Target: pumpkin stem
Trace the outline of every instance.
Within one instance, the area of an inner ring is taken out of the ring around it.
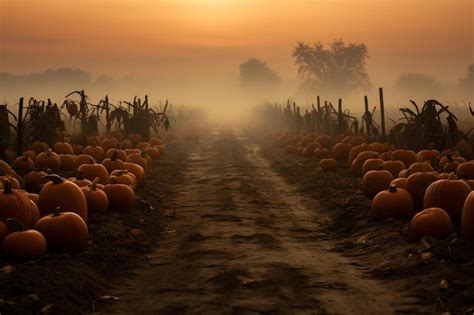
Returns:
[[[378,166],[378,170],[383,170],[383,164],[379,164]]]
[[[454,180],[455,178],[455,173],[453,172],[452,171],[449,175],[448,180]]]
[[[6,223],[9,231],[20,232],[18,231],[23,231],[25,230],[23,225],[17,219],[13,218],[7,218]]]
[[[397,185],[391,184],[388,191],[392,193],[397,192],[397,187],[395,186]]]
[[[109,179],[111,185],[112,184],[117,184],[118,183],[116,179],[117,178],[112,177]]]
[[[48,148],[47,151],[47,155],[51,155],[53,152],[52,148]]]
[[[95,191],[98,183],[99,179],[100,178],[96,177],[91,184],[90,189],[91,191]]]
[[[60,215],[60,209],[61,211],[60,207],[55,207],[52,214],[53,214],[53,217],[56,217]]]
[[[3,182],[3,194],[12,194],[12,186],[10,181],[6,179],[4,179]]]
[[[64,183],[64,179],[58,175],[54,174],[49,175],[45,176],[44,176],[40,179],[44,182],[52,181],[54,185]]]

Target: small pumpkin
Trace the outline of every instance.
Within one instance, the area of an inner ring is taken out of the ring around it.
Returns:
[[[111,158],[107,158],[103,160],[102,164],[107,170],[109,174],[113,172],[115,170],[119,170],[123,169],[123,164],[124,162],[122,160],[118,159],[118,150],[116,150],[113,154]]]
[[[422,150],[417,153],[417,158],[418,162],[434,161],[439,155],[440,153],[438,150],[434,149],[424,149],[426,150]]]
[[[143,141],[142,141],[136,144],[136,148],[142,151],[147,148],[152,146],[147,142]]]
[[[58,207],[53,210],[53,213],[43,217],[35,224],[35,229],[43,234],[47,242],[49,248],[54,251],[68,253],[76,253],[84,250],[88,247],[89,235],[87,226],[84,220],[77,214],[73,212],[60,212],[60,208]]]
[[[414,162],[408,169],[410,173],[423,172],[429,172],[433,171],[433,168],[430,163],[424,162]]]
[[[4,238],[3,242],[2,251],[6,256],[18,258],[29,259],[40,257],[46,254],[47,245],[45,237],[38,231],[34,230],[25,230],[21,224],[21,223],[14,219],[8,218],[8,229],[15,232],[10,233]]]
[[[92,183],[89,179],[85,179],[82,171],[77,171],[76,176],[77,177],[72,177],[67,179],[80,187],[87,186],[88,186]]]
[[[313,155],[315,158],[322,159],[326,158],[330,155],[328,150],[325,148],[317,148],[313,151]]]
[[[362,173],[363,175],[369,171],[383,169],[383,166],[384,162],[382,159],[378,158],[373,158],[375,159],[369,159],[365,161],[362,167]]]
[[[39,193],[43,185],[42,177],[43,179],[43,177],[48,175],[48,173],[44,171],[31,171],[26,175],[24,179],[25,181],[25,188],[28,192],[33,193]]]
[[[351,166],[353,162],[361,152],[367,151],[371,151],[371,149],[370,145],[363,143],[365,144],[358,145],[353,147],[350,152],[348,158],[348,166]]]
[[[393,161],[389,160],[391,161],[384,161],[382,167],[385,170],[389,171],[392,175],[394,178],[398,177],[399,173],[405,169],[405,166],[403,162],[401,161]]]
[[[409,225],[411,235],[418,239],[428,235],[441,238],[449,236],[453,230],[453,225],[450,217],[448,213],[444,210],[440,208],[428,208],[416,214],[412,219]]]
[[[131,186],[135,191],[136,185],[136,179],[134,174],[126,170],[116,170],[111,174],[110,179],[111,180],[115,181],[116,183],[125,184]]]
[[[135,153],[135,154],[128,155],[127,160],[127,162],[129,162],[137,164],[141,166],[145,171],[148,169],[149,163],[144,153],[140,153],[140,154]],[[304,148],[303,149],[304,151]]]
[[[337,160],[347,160],[349,156],[350,152],[352,148],[352,144],[348,143],[338,143],[332,148],[331,152],[331,156]]]
[[[23,175],[27,174],[35,168],[35,163],[30,157],[25,154],[24,155],[17,157],[13,162],[11,167],[15,170],[18,174]]]
[[[87,222],[88,214],[87,202],[83,193],[79,186],[68,180],[66,180],[56,175],[49,175],[44,177],[44,180],[48,182],[43,187],[40,192],[38,204],[41,216],[44,216],[53,213],[58,206],[61,209],[67,209],[78,214],[83,220]]]
[[[163,144],[162,140],[160,138],[156,137],[151,137],[148,142],[149,142],[151,146],[159,145]]]
[[[30,146],[31,147],[29,148],[37,154],[39,154],[48,150],[49,146],[47,143],[38,141],[34,141]]]
[[[106,152],[105,157],[106,158],[112,158],[116,153],[117,159],[118,159],[122,161],[122,162],[126,162],[127,156],[126,152],[124,150],[114,149],[110,149]]]
[[[83,164],[79,166],[78,171],[82,172],[83,177],[91,181],[95,179],[97,176],[99,179],[99,183],[106,185],[109,181],[109,174],[105,166],[101,164],[95,163],[93,159],[92,159],[88,162],[91,164]]]
[[[405,166],[409,168],[412,164],[418,161],[418,160],[417,156],[415,152],[411,150],[407,150],[397,149],[399,150],[394,150],[392,153],[392,160],[397,160],[402,161],[405,165]]]
[[[327,158],[329,159],[324,159],[320,160],[319,164],[319,168],[320,166],[322,170],[327,171],[335,171],[337,168],[337,160],[333,158]]]
[[[135,175],[137,186],[141,185],[141,183],[143,183],[145,176],[145,171],[140,165],[133,163],[125,162],[124,165],[124,169],[127,170]]]
[[[108,211],[106,210],[109,208],[107,196],[103,190],[97,189],[98,179],[97,177],[90,186],[81,187],[86,199],[88,208],[88,213],[91,214]]]
[[[381,191],[375,196],[372,202],[372,210],[376,218],[381,219],[393,218],[396,219],[404,219],[409,218],[413,215],[414,209],[413,200],[410,193],[403,189],[397,188],[395,185],[391,184],[388,190]]]

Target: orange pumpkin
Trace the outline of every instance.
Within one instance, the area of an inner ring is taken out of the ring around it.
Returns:
[[[72,148],[71,144],[64,142],[56,142],[53,147],[53,151],[59,155],[64,154],[73,155],[74,153],[73,146]]]
[[[431,162],[435,160],[439,155],[441,153],[437,150],[433,149],[432,150],[426,149],[427,150],[422,150],[417,153],[417,158],[418,162],[424,162],[428,161]]]
[[[78,214],[83,220],[87,222],[88,215],[87,202],[83,193],[79,186],[56,175],[49,175],[44,178],[47,182],[40,191],[38,204],[41,216],[44,216],[53,213],[58,206],[61,209],[67,209]]]
[[[108,183],[109,181],[109,174],[107,170],[104,165],[96,163],[95,164],[93,160],[90,160],[90,164],[82,164],[78,169],[79,172],[82,172],[82,176],[86,179],[93,181],[97,176],[99,179],[99,183],[104,185]]]
[[[147,147],[149,148],[145,148],[144,152],[152,158],[150,159],[156,159],[160,156],[160,152],[158,148],[156,147]]]
[[[118,140],[114,138],[105,138],[101,143],[101,147],[102,147],[104,152],[106,152],[111,149],[119,147],[118,146]]]
[[[337,160],[333,158],[329,158],[327,159],[322,159],[319,164],[319,168],[320,166],[322,170],[327,171],[333,171],[337,169]]]
[[[382,168],[390,172],[394,178],[398,177],[401,171],[405,169],[405,166],[403,162],[401,161],[384,161],[383,164]]]
[[[325,148],[316,148],[313,152],[313,156],[319,159],[325,158],[329,156],[329,151]]]
[[[136,186],[136,179],[134,175],[128,171],[126,170],[117,170],[110,176],[110,180],[116,183],[129,185],[130,186],[135,190]]]
[[[331,155],[331,156],[337,160],[347,160],[349,156],[352,146],[350,143],[338,143],[332,148]]]
[[[348,159],[348,165],[351,166],[353,162],[361,152],[367,151],[371,151],[371,149],[370,145],[366,144],[360,144],[362,145],[355,146],[352,148],[349,154]]]
[[[112,156],[113,157],[104,159],[102,163],[109,173],[109,174],[113,172],[115,170],[119,170],[123,169],[123,164],[124,162],[122,160],[118,159],[118,151],[116,150]]]
[[[142,151],[147,148],[152,146],[147,142],[142,141],[138,143],[137,142],[136,148]]]
[[[405,150],[397,149],[399,150],[394,150],[392,153],[392,160],[397,160],[401,161],[406,165],[404,166],[409,167],[414,163],[418,161],[418,160],[417,156],[415,152],[410,150]]]
[[[453,229],[453,225],[450,217],[448,213],[444,210],[440,208],[428,208],[416,214],[411,221],[409,225],[410,231],[411,234],[418,239],[428,235],[435,237],[446,237],[451,234]]]
[[[136,199],[135,194],[132,188],[128,185],[115,183],[113,180],[112,183],[104,186],[103,190],[106,194],[108,198],[109,204],[109,210],[114,211],[132,211],[135,207]]]
[[[466,199],[464,204],[463,207],[462,215],[462,219],[461,223],[463,232],[466,239],[471,241],[474,240],[474,192],[471,192]]]
[[[54,209],[53,213],[43,217],[35,224],[35,229],[43,234],[47,242],[49,248],[55,251],[69,253],[75,253],[83,251],[88,247],[89,235],[87,226],[84,220],[77,214],[73,212],[60,212],[59,207]]]
[[[20,156],[16,158],[13,162],[11,166],[18,174],[23,175],[27,174],[35,168],[35,164],[33,160],[28,156],[25,154],[22,156]]]
[[[48,175],[48,173],[43,171],[31,171],[26,175],[24,179],[25,181],[25,188],[28,192],[33,193],[39,193],[43,185],[42,179],[43,177]]]
[[[61,164],[60,160],[59,155],[54,152],[50,149],[49,149],[45,152],[43,152],[37,155],[36,160],[36,167],[41,170],[48,169],[49,169],[53,172],[56,173],[60,170]]]
[[[456,171],[456,175],[461,179],[474,179],[474,161],[470,161],[462,163],[457,167]]]
[[[362,173],[363,175],[369,171],[375,170],[379,170],[383,169],[383,166],[384,162],[382,159],[378,158],[373,158],[375,159],[369,159],[365,161],[362,167]]]
[[[351,167],[351,171],[352,175],[357,176],[362,176],[362,169],[365,162],[369,159],[375,159],[379,158],[379,154],[377,152],[373,151],[364,151],[360,153],[359,153],[356,158],[352,163]]]
[[[371,150],[379,153],[380,154],[384,153],[386,149],[386,148],[385,144],[376,142],[374,142],[370,144]]]
[[[393,185],[398,188],[407,190],[406,189],[406,186],[407,178],[403,178],[404,177],[400,178],[394,178],[396,179],[392,180],[391,185]]]
[[[433,167],[429,163],[425,162],[414,162],[408,169],[410,173],[410,174],[418,172],[429,172],[433,171]]]
[[[412,196],[414,201],[415,209],[419,210],[423,209],[423,202],[426,190],[432,183],[438,180],[437,176],[431,173],[425,172],[419,172],[409,175],[406,182],[406,190],[409,191]]]
[[[150,145],[152,146],[159,145],[163,144],[162,140],[160,138],[156,137],[151,137],[149,141]]]
[[[127,139],[135,145],[135,144],[139,143],[142,139],[141,135],[137,133],[131,133],[127,135]]]
[[[30,149],[36,153],[37,154],[39,154],[48,150],[49,146],[47,143],[38,141],[36,141],[31,144]]]
[[[126,161],[127,157],[127,155],[125,151],[124,150],[114,149],[109,149],[106,153],[105,158],[112,158],[116,153],[117,159],[118,159],[124,162]]]
[[[463,205],[467,197],[472,190],[468,184],[462,180],[448,179],[434,181],[427,189],[424,198],[424,208],[438,207],[444,209],[451,217],[452,221],[457,222],[461,221]]]
[[[379,192],[374,198],[372,202],[372,210],[376,218],[381,219],[393,218],[396,219],[404,219],[409,218],[413,215],[414,209],[413,200],[410,193],[403,189],[397,188],[395,185],[391,184],[390,189]]]
[[[365,174],[362,181],[362,190],[365,195],[371,197],[375,196],[378,193],[389,188],[390,184],[393,179],[393,177],[389,171],[383,170],[379,170],[377,171],[370,171]]]
[[[8,223],[9,225],[9,230],[15,230],[6,236],[3,241],[2,251],[6,256],[27,259],[36,258],[46,254],[47,245],[44,236],[39,232],[35,230],[24,230],[23,226],[20,223],[13,219],[9,219]]]
[[[75,155],[67,154],[60,154],[59,157],[60,157],[61,165],[61,170],[64,171],[71,172],[75,170],[75,163],[76,157]]]
[[[141,166],[146,171],[148,168],[149,162],[144,154],[132,154],[127,157],[127,162],[129,162],[137,164]]]
[[[29,227],[31,222],[31,206],[30,201],[28,195],[24,191],[13,189],[9,180],[3,180],[3,191],[0,191],[0,221],[5,222],[8,218],[12,218],[18,221],[22,226]]]
[[[92,156],[99,164],[104,158],[105,154],[104,149],[100,146],[96,145],[98,146],[88,146],[85,148],[83,153]]]
[[[88,212],[91,214],[95,213],[104,212],[109,208],[107,196],[104,191],[97,189],[98,179],[97,177],[90,186],[85,186],[81,188],[86,198],[88,207]]]

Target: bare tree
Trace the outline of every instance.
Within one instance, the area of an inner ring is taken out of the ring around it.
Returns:
[[[341,40],[337,40],[329,44],[327,50],[321,42],[311,45],[301,42],[298,43],[294,50],[292,55],[298,68],[298,75],[301,81],[301,88],[307,92],[321,91],[329,92],[348,93],[357,90],[365,90],[369,89],[371,85],[369,76],[366,67],[366,62],[369,57],[367,48],[365,44],[345,43]]]

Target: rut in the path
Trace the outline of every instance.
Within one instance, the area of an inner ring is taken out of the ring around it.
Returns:
[[[327,313],[360,314],[387,314],[402,310],[398,294],[390,291],[377,282],[363,278],[362,273],[345,258],[329,251],[331,244],[319,231],[317,222],[321,219],[316,202],[299,194],[270,168],[267,162],[259,155],[257,146],[253,146],[237,132],[216,132],[211,137],[203,142],[190,157],[185,184],[181,189],[181,195],[175,200],[176,216],[173,226],[168,228],[159,247],[153,255],[149,265],[136,271],[136,275],[114,293],[122,298],[110,312],[117,313],[155,313],[174,314],[186,312],[194,314],[235,314],[262,313],[274,314]]]

